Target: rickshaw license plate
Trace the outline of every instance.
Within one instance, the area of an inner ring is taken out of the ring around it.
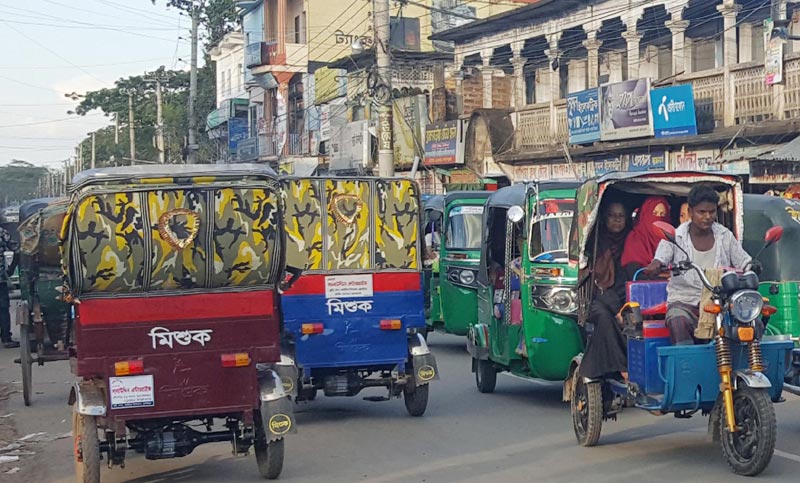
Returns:
[[[142,375],[140,376],[116,377],[110,377],[109,382],[111,409],[123,409],[141,407],[154,407],[154,384],[152,375]]]

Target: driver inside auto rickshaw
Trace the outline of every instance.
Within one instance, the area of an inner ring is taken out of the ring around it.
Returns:
[[[689,220],[678,227],[675,236],[677,245],[690,255],[690,260],[704,270],[725,267],[732,267],[742,270],[751,262],[751,258],[730,230],[716,221],[720,197],[716,190],[708,185],[701,184],[692,188],[688,197]],[[695,333],[700,315],[699,310],[703,288],[702,280],[694,270],[689,270],[680,275],[672,276],[667,287],[667,311],[665,323],[669,329],[672,345],[690,345],[696,342]],[[662,240],[658,246],[654,259],[645,270],[647,275],[653,277],[666,267],[687,259],[685,254],[668,241]]]

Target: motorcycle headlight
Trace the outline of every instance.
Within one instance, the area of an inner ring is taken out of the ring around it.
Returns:
[[[733,318],[740,322],[747,323],[754,321],[761,313],[763,306],[763,298],[758,292],[751,290],[743,290],[735,293],[730,299],[730,310]]]
[[[472,285],[475,281],[475,275],[473,271],[469,270],[462,270],[459,274],[459,279],[462,284],[467,285]]]
[[[568,288],[554,288],[542,298],[548,306],[548,308],[558,313],[567,314],[573,314],[577,309],[577,304],[575,291]]]

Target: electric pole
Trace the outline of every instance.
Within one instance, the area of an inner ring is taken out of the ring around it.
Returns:
[[[83,167],[83,143],[82,141],[79,145],[78,150],[78,156],[76,160],[77,166],[77,172],[78,172],[82,171]]]
[[[378,137],[378,158],[379,176],[384,177],[394,176],[394,156],[391,75],[391,64],[389,51],[390,37],[390,11],[389,0],[373,0],[373,15],[378,83],[373,91],[377,101],[378,119],[377,131]]]
[[[129,98],[128,100],[129,114],[128,120],[129,126],[129,132],[130,154],[131,159],[136,159],[135,134],[134,122],[133,99],[133,94],[130,90],[128,94]]]
[[[96,155],[96,132],[92,132],[91,135],[91,144],[92,148],[91,153],[91,169],[95,169]]]
[[[119,145],[119,113],[115,111],[114,115],[115,121],[115,145]]]
[[[164,134],[163,111],[162,88],[162,82],[168,80],[164,75],[163,66],[160,70],[155,72],[146,74],[147,79],[155,82],[156,86],[156,107],[157,115],[156,138],[156,146],[159,153],[159,162],[163,164],[165,163],[165,147]]]
[[[191,60],[190,83],[190,88],[188,104],[188,124],[189,128],[188,139],[188,163],[196,163],[196,131],[195,108],[195,102],[197,94],[197,71],[198,25],[201,6],[193,3],[191,9]]]

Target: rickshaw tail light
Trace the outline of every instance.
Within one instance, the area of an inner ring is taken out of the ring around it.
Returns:
[[[318,334],[323,333],[324,329],[324,324],[320,323],[305,323],[307,324],[302,324],[301,329],[302,334],[308,335],[311,334]]]
[[[762,309],[761,314],[765,317],[769,317],[777,313],[777,308],[773,306],[765,304]]]
[[[121,361],[115,363],[115,376],[121,376],[141,374],[144,372],[143,360],[132,360],[130,361]]]
[[[398,319],[390,319],[386,320],[380,320],[380,330],[400,330],[402,327],[402,321]]]
[[[737,330],[739,340],[743,342],[749,342],[753,341],[754,337],[754,327],[738,327]]]
[[[225,354],[221,355],[221,361],[223,367],[242,367],[249,366],[251,362],[250,357],[248,353],[237,353],[233,354]]]
[[[715,315],[721,313],[722,307],[716,304],[708,304],[703,307],[704,312]]]

